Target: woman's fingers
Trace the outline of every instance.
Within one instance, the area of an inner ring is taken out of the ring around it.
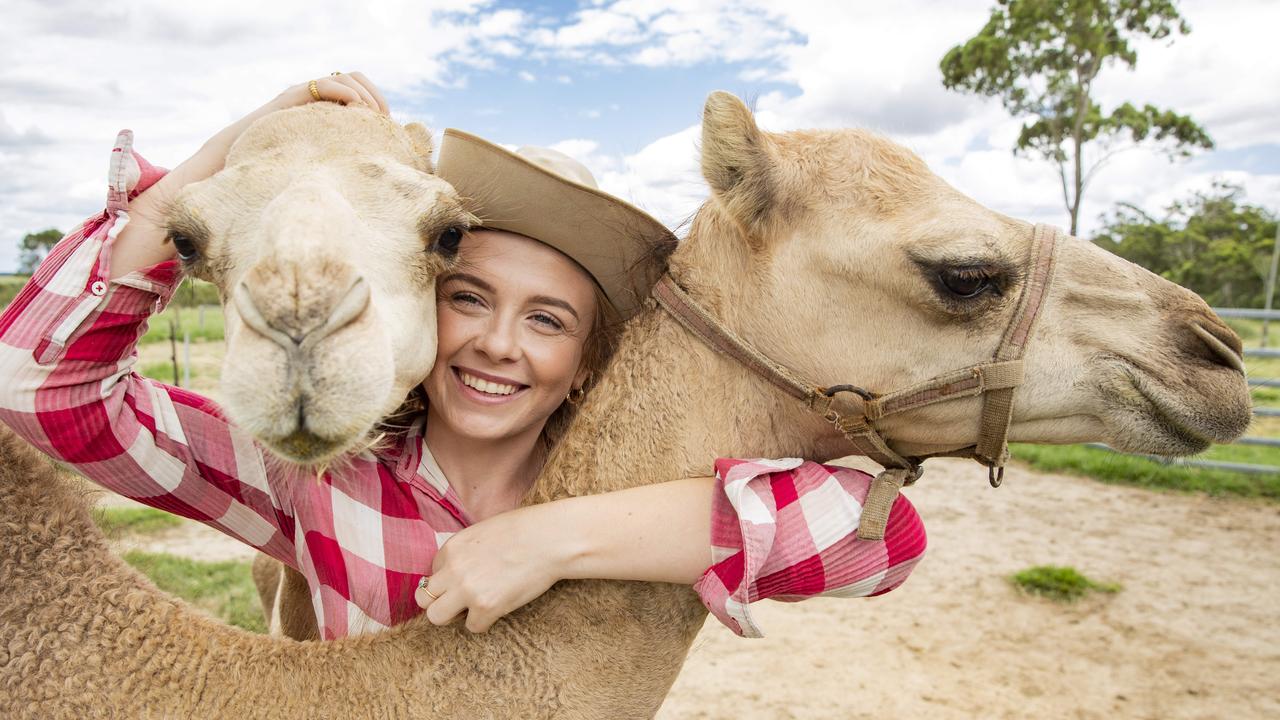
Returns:
[[[453,621],[467,609],[460,593],[451,593],[446,591],[435,600],[431,601],[425,612],[429,621],[436,625],[445,625]]]
[[[341,73],[329,77],[333,80],[340,83],[354,91],[360,99],[360,103],[376,111],[380,110],[378,103],[372,94],[359,82],[350,75],[345,73]]]
[[[389,105],[380,90],[362,73],[358,71],[350,72],[349,76],[365,88],[372,96],[376,102],[376,107],[385,114],[390,114]]]
[[[444,588],[445,584],[439,576],[430,576],[425,588],[421,582],[415,591],[415,602],[424,609],[429,621],[437,625],[447,624],[457,618],[466,608],[464,594],[457,592],[449,592]]]
[[[342,104],[356,104],[364,101],[359,92],[347,84],[339,80],[339,76],[321,78],[313,81],[316,92],[319,96],[319,100],[334,102]],[[312,94],[310,99],[314,100],[316,95]],[[308,93],[310,85],[308,83]]]

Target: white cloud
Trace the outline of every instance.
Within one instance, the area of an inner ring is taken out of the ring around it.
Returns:
[[[542,28],[529,35],[533,44],[559,57],[590,60],[602,65],[633,64],[653,67],[686,66],[705,61],[764,62],[777,56],[798,39],[794,31],[779,21],[776,4],[759,0],[688,0],[684,2],[654,2],[650,0],[618,0],[579,10],[570,22],[554,29]]]
[[[517,76],[523,81],[528,83],[532,83],[536,82],[537,78],[533,73],[524,70],[517,72]]]

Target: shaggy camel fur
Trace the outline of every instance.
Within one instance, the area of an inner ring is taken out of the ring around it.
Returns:
[[[687,586],[602,581],[565,582],[480,635],[414,620],[379,634],[316,644],[249,635],[196,616],[111,557],[77,497],[31,452],[6,435],[0,449],[0,713],[13,716],[104,715],[498,718],[632,718],[652,716],[674,679],[706,612]],[[932,176],[916,157],[887,141],[855,131],[762,133],[739,100],[715,93],[704,113],[703,168],[714,192],[671,262],[672,274],[740,334],[820,382],[850,382],[891,388],[986,358],[1008,320],[1028,250],[1029,226],[982,208]],[[1227,348],[1239,342],[1196,296],[1080,241],[1061,244],[1058,275],[1027,356],[1028,382],[1017,391],[1013,438],[1024,441],[1104,440],[1123,448],[1185,453],[1240,433],[1250,420],[1247,387]],[[716,454],[831,457],[844,453],[843,441],[822,419],[703,345],[652,304],[629,323],[613,363],[545,467],[529,503],[704,473]],[[885,428],[887,436],[906,451],[968,445],[976,435],[977,400],[924,408]],[[946,289],[955,269],[988,278],[992,289],[966,298]]]

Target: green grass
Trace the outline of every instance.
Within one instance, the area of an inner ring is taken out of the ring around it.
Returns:
[[[101,508],[95,511],[94,520],[107,535],[114,536],[121,534],[152,534],[180,526],[183,520],[175,515],[150,508],[122,507],[124,508]]]
[[[1166,465],[1149,460],[1082,446],[1039,446],[1018,444],[1011,447],[1013,458],[1025,461],[1036,469],[1085,475],[1105,483],[1184,492],[1201,492],[1211,495],[1252,497],[1280,501],[1280,475],[1250,475],[1222,470]],[[1239,450],[1276,450],[1271,448],[1241,447],[1215,448],[1212,452],[1232,453]],[[1280,464],[1274,457],[1267,464]]]
[[[152,580],[160,589],[182,598],[227,623],[255,632],[266,632],[265,623],[250,572],[251,563],[247,561],[202,562],[167,554],[130,551],[123,555],[125,560]]]
[[[173,383],[174,379],[173,366],[171,361],[163,361],[144,364],[139,366],[138,373],[148,378],[168,383]],[[179,373],[181,373],[181,367],[179,367]]]
[[[17,294],[30,278],[26,275],[6,275],[0,277],[0,308],[4,307],[15,298]]]
[[[141,338],[140,343],[166,342],[170,341],[170,319],[178,320],[179,325],[175,328],[178,342],[183,340],[184,332],[188,332],[193,343],[203,341],[219,341],[224,339],[224,326],[221,308],[217,306],[206,306],[204,312],[204,322],[202,327],[199,322],[199,307],[181,307],[172,303],[160,315],[150,318],[147,333]]]
[[[1035,566],[1019,572],[1010,577],[1011,582],[1024,592],[1044,597],[1057,602],[1068,603],[1075,602],[1091,592],[1114,593],[1120,591],[1120,585],[1112,583],[1101,583],[1091,580],[1073,568],[1061,566]]]

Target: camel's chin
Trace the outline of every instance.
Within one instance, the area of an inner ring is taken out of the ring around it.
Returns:
[[[270,451],[280,459],[288,463],[301,466],[310,466],[321,465],[344,453],[356,444],[358,438],[346,438],[337,440],[320,436],[303,429],[300,429],[286,436],[276,439],[259,438]]]
[[[1227,368],[1208,370],[1196,376],[1194,386],[1171,386],[1166,379],[1152,377],[1130,366],[1106,384],[1103,395],[1108,411],[1105,422],[1111,432],[1107,443],[1119,451],[1182,457],[1202,452],[1213,444],[1231,442],[1245,433],[1253,417],[1248,387],[1242,376]]]

